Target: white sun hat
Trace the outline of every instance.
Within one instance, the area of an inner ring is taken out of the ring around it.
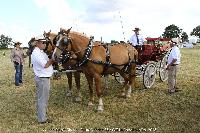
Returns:
[[[171,41],[177,44],[181,43],[180,42],[179,38],[172,38]]]
[[[40,35],[35,37],[35,41],[46,41],[46,40],[43,35]]]

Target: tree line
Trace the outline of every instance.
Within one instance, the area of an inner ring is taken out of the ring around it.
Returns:
[[[185,40],[186,41],[188,41],[188,37],[189,37],[187,33],[180,28],[174,24],[172,24],[168,26],[164,29],[164,33],[160,36],[163,38],[169,38],[180,37],[184,43]],[[12,39],[12,38],[2,34],[0,37],[0,49],[2,49],[9,48],[9,47],[14,45]],[[192,35],[196,36],[200,38],[200,25],[196,27],[195,27],[190,34],[192,37]]]

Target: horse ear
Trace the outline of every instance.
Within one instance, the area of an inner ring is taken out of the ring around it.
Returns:
[[[51,30],[48,32],[51,33]]]
[[[62,29],[64,28],[60,28],[60,31],[64,30]]]
[[[72,27],[66,31],[66,34],[68,34],[72,28]]]

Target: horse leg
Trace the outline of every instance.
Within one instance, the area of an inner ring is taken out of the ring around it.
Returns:
[[[72,96],[72,73],[71,72],[67,73],[69,72],[66,73],[68,80],[69,89],[66,90],[66,94],[68,97]]]
[[[99,98],[99,102],[98,106],[97,111],[102,112],[103,110],[103,103],[102,96],[101,83],[101,76],[97,74],[95,76],[95,82],[97,97]]]
[[[108,81],[109,75],[105,75],[107,76],[104,76],[104,84],[103,93],[106,94],[108,93]]]
[[[125,93],[128,82],[125,78],[125,81],[122,88],[120,96],[123,97],[127,96],[126,95],[126,93]]]
[[[93,106],[94,99],[93,92],[93,77],[92,77],[89,75],[85,74],[85,76],[88,82],[89,88],[89,96],[90,94],[89,99],[88,106],[91,107],[89,106]]]
[[[80,73],[79,72],[75,72],[74,75],[76,85],[77,89],[77,95],[75,101],[78,102],[82,101],[82,97],[81,99],[82,95],[81,97],[80,86]]]
[[[130,70],[132,70],[130,75],[129,76],[128,91],[127,89],[126,97],[131,97],[132,87],[136,88],[135,87],[136,83],[135,77],[136,78],[135,74],[136,70],[134,66],[131,66],[134,68]]]

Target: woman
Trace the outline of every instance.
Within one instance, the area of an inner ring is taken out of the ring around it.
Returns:
[[[21,44],[20,42],[16,42],[14,45],[14,47],[11,52],[11,60],[14,64],[15,70],[16,70],[15,75],[15,86],[18,86],[23,83],[22,78],[22,73],[24,61],[25,56],[26,57],[23,52],[23,50],[20,46]]]

